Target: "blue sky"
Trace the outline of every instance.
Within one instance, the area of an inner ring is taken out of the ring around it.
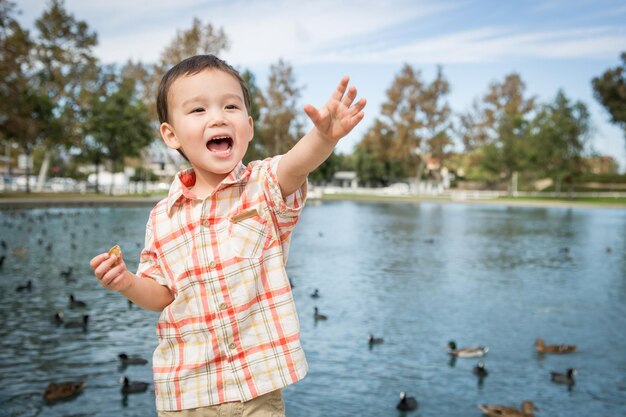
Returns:
[[[307,2],[280,0],[245,1],[241,0],[113,0],[101,1],[65,0],[66,8],[98,33],[99,39],[96,55],[105,63],[122,63],[130,58],[147,62],[155,61],[177,31],[189,28],[194,17],[224,29],[231,42],[231,48],[221,56],[234,66],[253,70],[261,87],[265,86],[270,65],[282,58],[294,67],[297,84],[303,87],[302,104],[322,105],[343,74],[350,75],[360,94],[368,99],[365,120],[337,146],[340,151],[350,151],[379,113],[387,89],[405,62],[420,69],[425,80],[432,80],[437,65],[441,64],[452,88],[449,100],[454,112],[466,111],[474,99],[482,98],[490,82],[503,81],[507,74],[518,72],[526,83],[528,95],[536,95],[540,101],[550,101],[561,87],[570,99],[583,101],[591,111],[593,128],[589,145],[598,153],[614,156],[626,172],[626,141],[623,131],[608,122],[609,116],[593,97],[590,79],[619,64],[621,51],[626,51],[626,3],[622,0],[548,0],[544,1],[414,0],[319,0]],[[17,0],[18,8],[24,11],[19,20],[30,27],[46,6],[44,0]]]

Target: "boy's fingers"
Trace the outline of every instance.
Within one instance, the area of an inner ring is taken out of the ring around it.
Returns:
[[[347,94],[343,97],[342,102],[345,106],[349,108],[352,104],[357,95],[357,91],[356,87],[352,86],[348,89],[348,90]]]
[[[344,76],[340,82],[338,86],[332,95],[332,98],[338,101],[340,101],[342,98],[346,90],[347,86],[349,82],[349,78],[348,76]]]
[[[367,103],[365,98],[361,98],[351,109],[352,110],[356,113],[360,112],[365,108],[366,104]]]
[[[355,115],[362,111],[365,107],[366,103],[365,99],[362,98],[356,103],[351,106],[349,110],[349,114],[354,115]]]
[[[318,123],[321,117],[319,111],[313,106],[309,104],[308,104],[304,106],[304,111],[314,124]]]
[[[119,265],[112,268],[107,272],[105,273],[101,279],[102,284],[106,286],[110,285],[114,282],[117,277],[121,276],[121,275],[125,268],[126,267],[122,264]]]
[[[90,267],[95,270],[104,260],[108,258],[109,254],[105,252],[105,253],[100,254],[91,259],[90,263]]]
[[[363,112],[359,112],[359,113],[354,116],[353,115],[352,121],[353,127],[357,125],[364,117],[364,113]]]
[[[102,279],[113,267],[118,258],[113,255],[108,255],[107,253],[108,258],[101,262],[94,271],[96,275],[99,279]]]

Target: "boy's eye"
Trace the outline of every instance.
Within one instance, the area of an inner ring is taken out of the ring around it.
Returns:
[[[191,113],[195,113],[204,111],[204,109],[199,107],[200,108],[196,108],[191,111]]]
[[[233,109],[238,109],[238,106],[237,106],[233,104],[230,104],[226,106],[226,109],[232,110]]]

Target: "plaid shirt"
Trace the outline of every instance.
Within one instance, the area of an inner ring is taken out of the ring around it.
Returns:
[[[199,199],[188,189],[196,180],[192,170],[180,172],[171,186],[168,197],[158,203],[151,212],[146,228],[146,239],[137,273],[139,277],[152,279],[172,290],[175,300],[161,312],[157,326],[158,344],[153,356],[153,364],[157,409],[161,411],[183,410],[235,401],[246,401],[296,382],[304,377],[308,368],[300,342],[299,322],[285,267],[290,238],[306,198],[306,183],[296,192],[283,200],[276,175],[279,157],[251,162],[247,167],[240,163],[204,201]]]

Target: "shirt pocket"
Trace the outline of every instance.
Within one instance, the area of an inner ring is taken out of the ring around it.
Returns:
[[[259,214],[256,208],[233,214],[229,219],[229,241],[231,249],[235,257],[244,258],[258,258],[262,255],[264,246],[270,232],[269,227],[268,220]]]

